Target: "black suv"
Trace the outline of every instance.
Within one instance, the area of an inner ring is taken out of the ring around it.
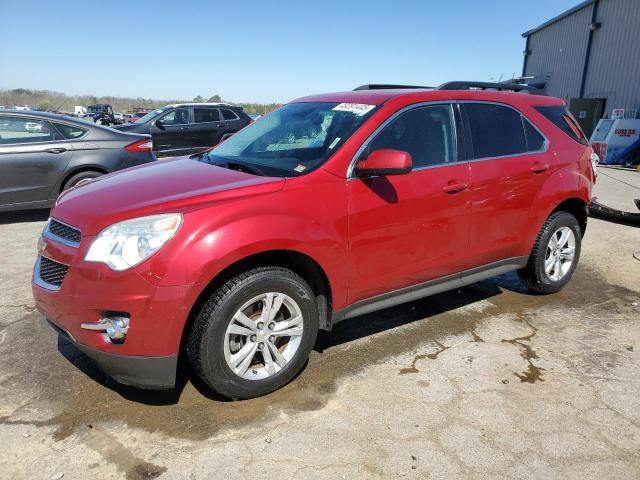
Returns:
[[[170,105],[151,112],[132,123],[113,127],[125,132],[152,134],[154,150],[158,156],[175,156],[195,153],[210,148],[247,125],[253,120],[239,107],[226,104],[212,103],[187,103]]]

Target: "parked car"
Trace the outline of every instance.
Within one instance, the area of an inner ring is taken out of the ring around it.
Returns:
[[[0,116],[0,211],[51,207],[60,193],[75,186],[81,181],[94,178],[103,174],[153,161],[155,158],[151,150],[151,138],[147,135],[123,133],[62,115],[34,112],[2,110]]]
[[[170,105],[154,111],[139,119],[136,122],[114,127],[122,131],[151,134],[153,138],[154,150],[159,156],[178,156],[202,151],[215,145],[251,123],[250,117],[239,107],[224,104],[208,103],[190,103]]]
[[[112,106],[109,104],[97,104],[93,105],[86,106],[86,113],[84,114],[84,118],[88,119],[99,125],[111,126],[116,125],[122,123],[115,117]]]
[[[131,123],[135,122],[149,113],[148,111],[138,111],[138,112],[131,114],[127,114],[127,123]]]
[[[239,132],[213,150],[195,156],[163,161],[100,179],[62,194],[43,235],[32,284],[36,305],[54,327],[119,382],[146,388],[173,388],[179,354],[185,353],[199,376],[214,390],[233,399],[255,397],[284,386],[304,367],[319,329],[330,331],[336,322],[516,270],[531,291],[547,294],[561,290],[571,278],[579,259],[595,170],[588,142],[560,99],[525,93],[472,90],[459,83],[434,89],[371,89],[314,96],[293,101]],[[312,136],[289,144],[286,134],[302,131]]]

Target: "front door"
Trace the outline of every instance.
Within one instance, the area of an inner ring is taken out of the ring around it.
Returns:
[[[453,106],[449,104],[428,104],[414,106],[396,115],[369,142],[360,158],[365,160],[367,155],[376,150],[385,148],[407,151],[411,156],[414,170],[407,175],[385,176],[365,179],[355,178],[348,180],[349,222],[349,301],[354,302],[380,294],[448,275],[460,271],[467,247],[470,223],[469,165],[458,156],[456,125]]]
[[[33,202],[41,202],[57,196],[57,192],[52,192],[53,188],[59,181],[73,154],[73,148],[49,122],[34,118],[5,116],[0,116],[0,205],[23,204]]]
[[[159,118],[160,125],[155,121],[152,125],[150,130],[153,140],[154,150],[166,154],[178,155],[187,153],[194,148],[194,141],[192,129],[191,109],[187,107],[178,107],[166,113]]]

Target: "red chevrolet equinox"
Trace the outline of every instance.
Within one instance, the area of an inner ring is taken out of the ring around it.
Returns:
[[[529,290],[545,294],[559,291],[570,280],[578,262],[596,168],[590,146],[562,100],[527,91],[498,91],[457,82],[434,89],[364,86],[354,91],[319,95],[296,100],[260,119],[209,152],[128,169],[75,187],[61,194],[41,237],[32,283],[36,304],[50,324],[120,383],[154,389],[174,387],[179,357],[188,359],[196,373],[214,390],[233,399],[256,397],[284,386],[304,367],[319,329],[330,330],[336,322],[516,270]]]

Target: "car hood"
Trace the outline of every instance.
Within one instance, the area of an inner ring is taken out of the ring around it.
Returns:
[[[169,160],[163,160],[109,174],[64,192],[58,199],[51,216],[82,229],[84,235],[95,235],[108,226],[116,222],[135,217],[166,212],[181,212],[202,207],[214,203],[252,195],[259,195],[273,192],[283,189],[285,182],[284,178],[257,176],[203,163],[188,157],[180,157]]]

